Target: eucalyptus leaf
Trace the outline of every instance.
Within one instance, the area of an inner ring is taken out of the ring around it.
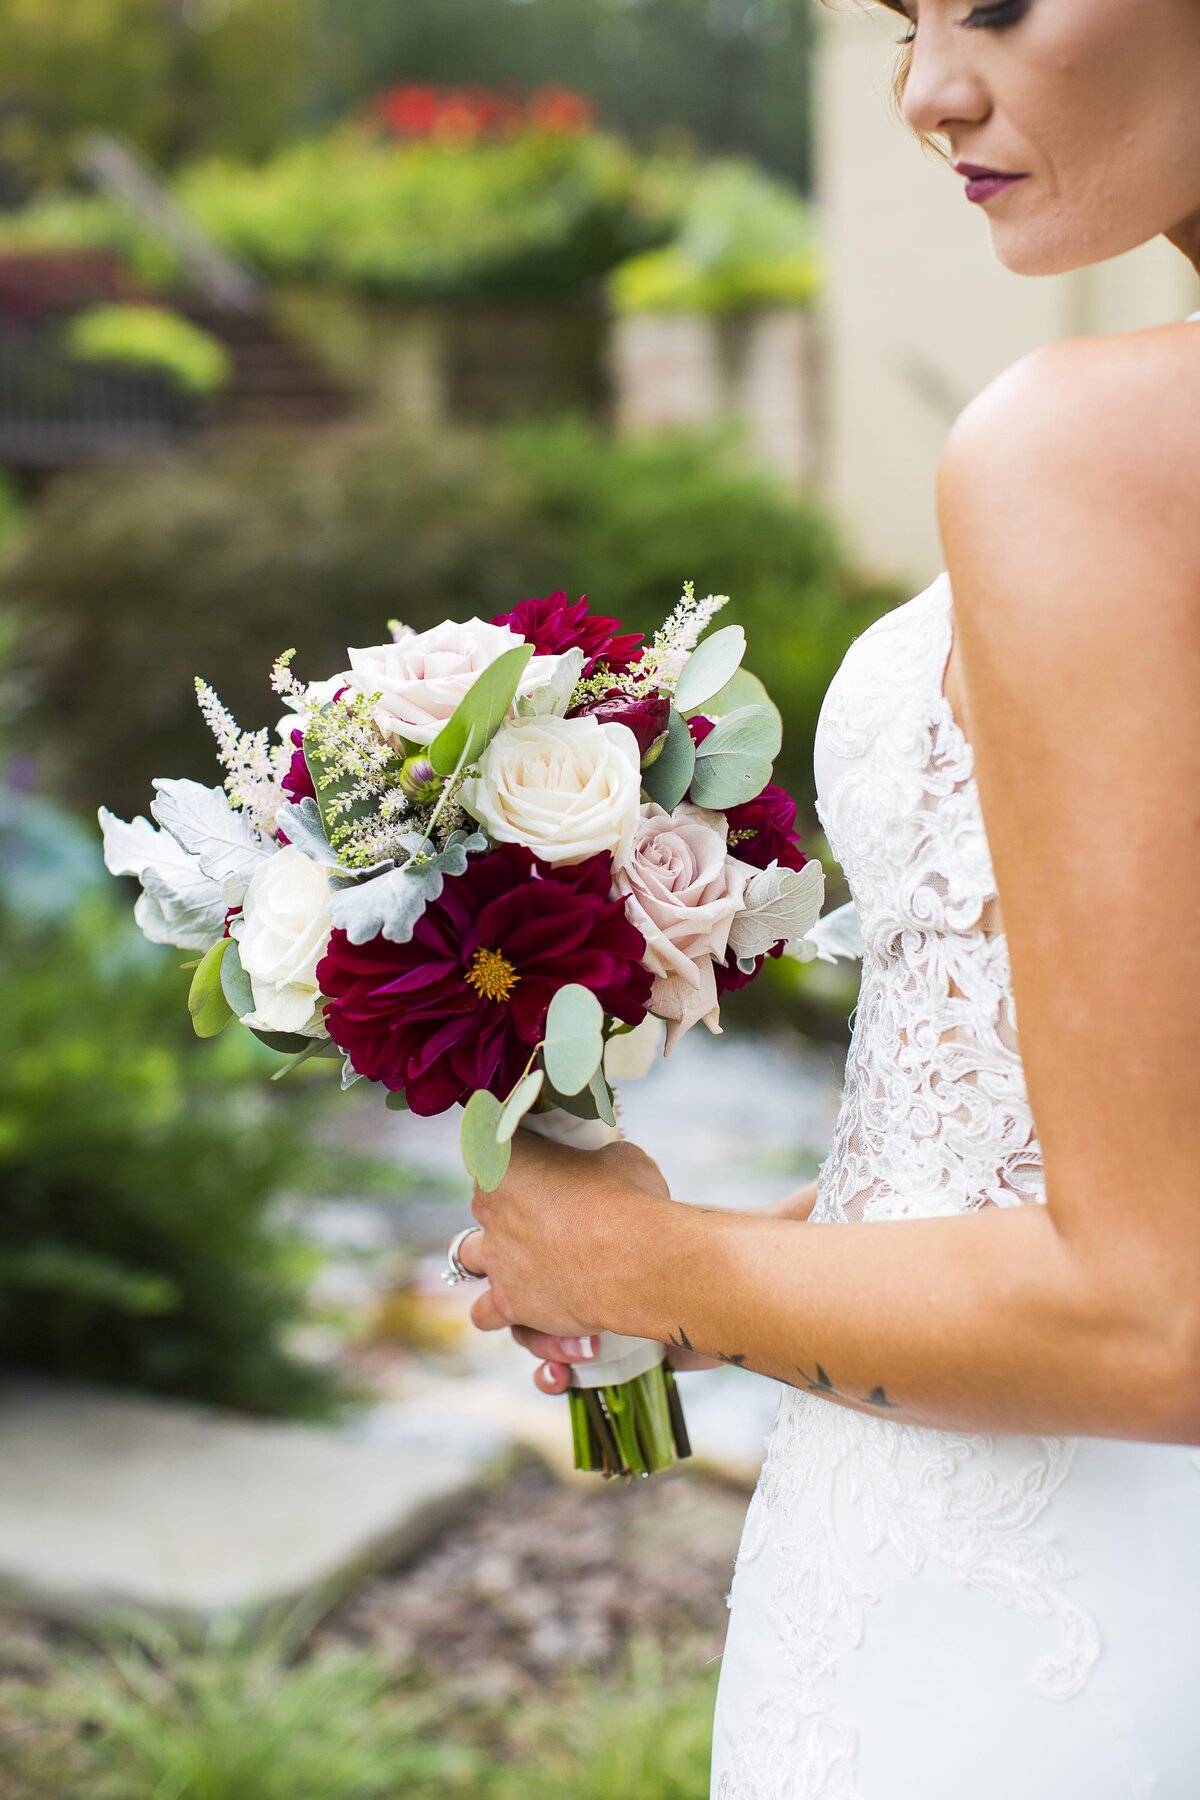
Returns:
[[[703,639],[690,654],[677,679],[674,698],[678,710],[685,714],[698,709],[729,682],[740,665],[746,649],[745,631],[740,625],[729,625]]]
[[[559,989],[550,1001],[544,1031],[543,1060],[548,1079],[561,1094],[573,1095],[585,1088],[600,1065],[603,1053],[603,1009],[593,993],[581,984],[571,983]]]
[[[469,853],[486,848],[487,838],[478,831],[467,836],[457,831],[451,835],[442,851],[414,867],[396,868],[369,880],[339,889],[331,898],[330,911],[334,926],[345,931],[351,943],[362,945],[381,935],[394,944],[408,942],[427,904],[439,896],[446,878],[464,873]]]
[[[579,1092],[572,1095],[565,1095],[553,1087],[548,1080],[543,1089],[543,1097],[549,1105],[556,1107],[576,1117],[593,1120],[600,1116],[590,1083]]]
[[[819,917],[824,897],[824,869],[814,858],[797,871],[772,863],[749,879],[744,892],[744,908],[733,917],[727,944],[738,959],[765,954],[776,944],[798,937],[809,931]]]
[[[402,1090],[388,1090],[386,1097],[385,1104],[388,1110],[401,1111],[410,1111],[406,1096]]]
[[[436,773],[449,777],[459,765],[477,759],[506,716],[525,668],[533,654],[533,645],[519,643],[501,654],[478,675],[445,725],[429,746],[428,756]]]
[[[730,712],[752,705],[765,707],[779,718],[782,731],[782,718],[765,685],[757,676],[744,668],[739,668],[728,683],[705,703],[703,710],[705,714],[715,720]]]
[[[200,1038],[214,1037],[227,1026],[234,1015],[222,990],[221,977],[221,964],[230,940],[222,938],[212,945],[201,959],[193,975],[188,997],[188,1008],[196,1036]]]
[[[317,1040],[309,1039],[297,1033],[267,1032],[253,1025],[248,1027],[256,1038],[269,1048],[278,1053],[293,1056],[306,1049]]]
[[[227,940],[229,947],[221,963],[221,984],[226,998],[235,1015],[240,1019],[255,1012],[255,1003],[250,979],[241,963],[239,946],[235,940]]]
[[[522,1118],[537,1100],[544,1083],[544,1072],[538,1068],[525,1075],[504,1104],[497,1128],[497,1138],[501,1143],[510,1141]]]
[[[683,799],[692,780],[696,759],[696,750],[685,719],[673,706],[669,715],[666,741],[653,763],[642,770],[642,788],[649,798],[669,812]]]
[[[594,1072],[587,1090],[594,1099],[598,1116],[611,1127],[617,1125],[612,1091],[601,1066]]]
[[[490,1192],[499,1186],[507,1169],[511,1154],[511,1142],[499,1142],[497,1134],[503,1107],[499,1099],[483,1088],[472,1094],[464,1107],[461,1128],[461,1143],[464,1162],[469,1173],[481,1189]]]
[[[703,807],[722,810],[755,798],[769,782],[774,758],[778,753],[782,739],[778,716],[765,707],[745,706],[723,716],[697,749],[695,770],[691,784],[691,800]]]

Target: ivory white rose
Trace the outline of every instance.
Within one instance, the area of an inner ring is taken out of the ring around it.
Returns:
[[[248,885],[240,914],[231,921],[230,932],[237,942],[240,960],[251,985],[256,1010],[244,1021],[264,1030],[312,1036],[325,1036],[315,968],[327,949],[332,927],[329,886],[321,866],[293,846],[284,847],[258,866]]]
[[[383,734],[392,741],[402,738],[412,743],[431,744],[480,674],[504,652],[527,641],[507,625],[494,625],[474,617],[463,622],[446,621],[424,632],[409,632],[394,642],[367,648],[349,648],[348,654],[355,685],[364,693],[380,692],[374,716]],[[562,658],[556,655],[532,656],[517,688],[518,697],[530,694],[552,680]]]
[[[670,813],[653,802],[641,807],[630,849],[614,869],[614,890],[625,897],[626,915],[645,937],[647,948],[643,963],[656,977],[650,1003],[651,1010],[667,1022],[665,1053],[700,1019],[712,1033],[721,1032],[713,962],[725,959],[731,923],[744,904],[745,887],[755,870],[727,852],[728,821],[725,813],[682,802]]]
[[[468,778],[461,789],[461,802],[495,840],[523,844],[549,864],[575,864],[603,850],[622,857],[632,840],[640,802],[640,754],[636,738],[627,726],[586,716],[567,718],[550,715],[522,717],[503,723],[481,756],[477,774]]]

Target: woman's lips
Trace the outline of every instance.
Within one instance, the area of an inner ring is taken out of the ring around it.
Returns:
[[[967,178],[965,192],[968,199],[976,203],[984,202],[1019,180],[1026,178],[1024,173],[1006,174],[968,163],[954,164],[956,171]]]
[[[965,189],[966,197],[973,202],[985,202],[1025,177],[1011,176],[1009,177],[988,177],[968,180]]]

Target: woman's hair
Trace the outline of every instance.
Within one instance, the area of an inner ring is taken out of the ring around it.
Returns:
[[[911,48],[906,46],[901,49],[894,69],[892,85],[892,100],[898,118],[917,138],[924,148],[931,151],[944,162],[949,160],[946,150],[929,134],[910,126],[903,116],[901,105],[911,63]],[[908,17],[900,0],[868,0],[874,4],[881,5],[902,18]],[[830,5],[830,0],[821,0],[821,4]]]

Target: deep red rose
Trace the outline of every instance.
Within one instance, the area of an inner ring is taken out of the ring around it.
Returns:
[[[575,603],[568,602],[566,592],[558,590],[543,598],[533,597],[522,600],[509,612],[494,616],[490,623],[505,624],[533,644],[537,654],[560,654],[575,647],[585,651],[584,676],[593,673],[600,659],[612,670],[621,670],[641,659],[643,634],[622,632],[620,620],[588,612],[585,594]]]
[[[550,999],[565,984],[578,982],[593,991],[605,1011],[632,1025],[641,1021],[648,1007],[653,978],[641,965],[646,941],[625,915],[623,901],[610,899],[611,859],[604,851],[576,865],[551,867],[519,845],[503,844],[471,860],[463,875],[446,879],[440,896],[426,907],[408,944],[394,944],[381,936],[358,946],[336,929],[317,971],[329,1033],[361,1074],[405,1095],[413,1113],[438,1114],[483,1087],[502,1098],[512,1089],[543,1030]]]
[[[569,717],[590,715],[596,717],[601,723],[610,722],[623,724],[633,732],[638,742],[640,755],[644,757],[652,744],[667,729],[670,710],[670,697],[654,694],[641,698],[630,697],[619,689],[611,689],[604,696],[585,701],[568,713]]]

